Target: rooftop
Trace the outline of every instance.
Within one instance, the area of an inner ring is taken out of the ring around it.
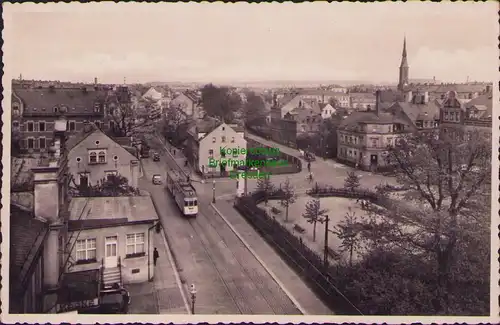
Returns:
[[[69,207],[70,213],[69,229],[74,230],[82,228],[99,228],[125,224],[128,223],[153,221],[159,219],[150,196],[132,196],[130,197],[77,197],[72,199]]]
[[[22,101],[25,113],[45,113],[49,114],[54,112],[53,108],[56,107],[66,106],[68,110],[67,114],[77,113],[79,114],[86,113],[90,114],[94,113],[94,105],[96,102],[103,103],[106,97],[106,91],[97,91],[90,89],[85,92],[81,89],[61,89],[57,88],[53,90],[45,88],[46,89],[18,89],[14,90],[15,95]]]

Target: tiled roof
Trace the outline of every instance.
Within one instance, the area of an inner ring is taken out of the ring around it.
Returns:
[[[68,108],[68,113],[92,113],[93,111],[95,102],[103,103],[106,97],[106,91],[97,91],[90,89],[85,93],[80,89],[59,89],[57,88],[53,91],[46,89],[16,89],[15,94],[20,98],[23,103],[24,108],[24,112],[28,113],[33,112],[52,112],[53,108],[63,105]]]
[[[482,118],[491,119],[492,113],[493,100],[492,93],[487,93],[489,94],[483,94],[471,100],[466,104],[466,108],[476,107],[479,110],[483,112],[480,114],[480,118]]]
[[[90,123],[79,132],[70,136],[66,142],[66,148],[68,151],[72,149],[77,145],[87,138],[90,135],[95,132],[98,128],[92,123]]]
[[[398,91],[388,90],[383,90],[379,92],[380,96],[379,99],[381,103],[387,102],[392,103],[400,101],[404,101],[404,94]]]
[[[11,296],[21,292],[24,279],[28,275],[27,272],[35,256],[42,246],[48,229],[48,224],[33,217],[33,213],[16,205],[10,204],[10,235],[5,237],[10,239],[10,272]]]
[[[355,100],[358,99],[364,99],[375,100],[376,97],[375,94],[371,93],[349,93],[349,96]]]
[[[222,122],[216,119],[212,118],[208,116],[205,116],[205,118],[197,120],[196,123],[196,128],[198,133],[209,133],[222,124]]]
[[[415,91],[416,90],[420,92],[426,91],[430,92],[439,93],[446,93],[450,91],[455,91],[458,93],[473,93],[477,92],[480,93],[486,90],[487,85],[485,84],[442,84],[437,85],[426,85],[428,86],[422,85],[408,86],[411,90]]]
[[[440,107],[436,105],[435,101],[430,101],[426,104],[418,104],[406,102],[399,102],[390,107],[389,110],[398,108],[402,109],[405,114],[409,117],[411,121],[415,123],[415,121],[420,120],[435,120],[439,119]]]

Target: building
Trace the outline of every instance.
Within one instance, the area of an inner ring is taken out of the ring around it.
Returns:
[[[154,245],[151,231],[155,231],[154,226],[158,219],[150,196],[135,196],[133,197],[112,197],[72,198],[70,206],[70,214],[68,224],[68,230],[70,237],[68,244],[75,248],[71,252],[70,259],[65,269],[65,273],[76,273],[102,270],[102,287],[111,286],[116,283],[120,285],[147,281],[153,277],[152,256]]]
[[[67,141],[68,159],[68,165],[69,171],[72,177],[72,183],[77,187],[85,187],[95,185],[100,181],[112,175],[120,175],[128,179],[130,187],[138,188],[138,180],[142,175],[138,159],[135,154],[135,148],[131,147],[125,147],[119,144],[100,130],[93,124],[89,124],[79,133]]]
[[[376,101],[376,97],[374,93],[350,93],[350,103],[349,107],[353,108],[354,110],[361,111],[365,111],[369,109],[374,109],[375,107]]]
[[[234,168],[231,166],[224,166],[220,164],[216,167],[209,167],[209,160],[214,159],[219,162],[222,159],[246,160],[246,153],[239,152],[234,154],[229,157],[219,149],[224,148],[247,149],[247,143],[244,137],[244,129],[236,125],[232,125],[220,122],[214,119],[206,117],[202,120],[196,121],[189,129],[187,142],[186,155],[191,163],[195,170],[203,175],[210,175],[223,174],[230,171],[226,168]]]
[[[399,75],[398,90],[403,91],[407,86],[409,83],[409,67],[407,59],[406,42],[406,36],[404,39],[402,57],[401,63],[399,69]]]
[[[97,91],[91,88],[75,89],[51,88],[27,88],[15,89],[12,93],[12,128],[20,131],[22,140],[20,142],[21,150],[31,153],[47,152],[47,148],[53,144],[54,123],[63,115],[67,121],[67,127],[68,133],[75,133],[80,131],[86,122],[94,122],[100,129],[107,130],[109,126],[106,108],[106,92],[102,91]]]
[[[331,117],[337,110],[337,109],[332,106],[332,105],[328,103],[329,104],[322,104],[320,105],[321,111],[321,118],[323,119],[327,119]]]
[[[337,159],[350,165],[357,166],[362,169],[376,171],[389,167],[385,158],[387,152],[387,146],[394,144],[398,137],[402,135],[415,130],[414,124],[403,110],[395,110],[388,112],[382,109],[380,101],[380,93],[377,92],[378,99],[377,100],[375,110],[360,112],[354,112],[342,121],[337,130],[338,143],[337,148]]]
[[[10,258],[9,271],[10,275],[9,302],[9,313],[43,313],[44,277],[44,249],[47,243],[47,236],[49,232],[49,221],[35,217],[32,210],[11,203],[10,208],[10,244],[9,248]]]
[[[171,108],[176,108],[182,111],[188,118],[193,119],[198,119],[202,117],[200,102],[199,98],[195,95],[191,93],[186,91],[186,92],[181,93],[172,99],[169,104]]]

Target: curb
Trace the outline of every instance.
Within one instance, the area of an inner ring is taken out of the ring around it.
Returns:
[[[278,285],[285,293],[287,296],[303,315],[309,315],[306,311],[298,302],[293,296],[285,287],[284,285],[277,277],[267,266],[246,241],[232,225],[222,214],[214,204],[210,202],[210,205],[216,212],[224,221],[236,235],[244,245],[251,253],[268,273]]]

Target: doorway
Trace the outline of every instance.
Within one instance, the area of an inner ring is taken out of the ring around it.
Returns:
[[[106,268],[118,267],[117,246],[118,243],[117,236],[112,236],[110,237],[106,237],[105,240],[105,259],[104,263]]]
[[[370,168],[372,172],[376,171],[378,164],[378,155],[376,154],[372,154],[370,158]]]

